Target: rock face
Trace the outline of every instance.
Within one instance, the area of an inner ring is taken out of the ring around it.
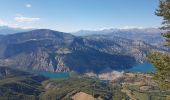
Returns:
[[[38,29],[40,30],[35,30],[27,32],[20,33],[9,35],[3,36],[0,40],[0,65],[13,67],[28,70],[45,71],[58,72],[62,72],[75,71],[80,73],[89,72],[94,72],[98,73],[107,69],[111,70],[116,69],[124,69],[132,67],[134,63],[139,62],[143,62],[146,60],[146,56],[149,51],[153,49],[156,50],[162,50],[160,49],[145,43],[141,41],[134,41],[127,39],[117,37],[113,37],[102,35],[98,35],[82,37],[77,37],[67,33],[59,32],[46,29]]]

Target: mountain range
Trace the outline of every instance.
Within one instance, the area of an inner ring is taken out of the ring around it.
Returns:
[[[0,26],[0,35],[14,34],[15,33],[24,32],[29,31],[34,29],[27,29],[17,28],[6,26]]]
[[[70,33],[76,36],[82,36],[99,35],[107,35],[120,37],[133,40],[140,40],[145,42],[149,44],[156,45],[154,46],[162,47],[165,42],[165,40],[161,35],[162,32],[163,34],[163,31],[157,28],[139,28],[123,29],[114,29],[110,28],[112,29],[106,29],[93,31],[89,30],[81,30],[76,32]],[[30,31],[35,29],[28,29],[14,28],[6,26],[0,26],[0,39],[2,35],[12,34],[16,33]]]
[[[164,38],[161,35],[162,32],[163,34],[163,31],[157,28],[133,28],[131,29],[107,29],[95,31],[86,30],[82,30],[77,32],[75,32],[72,34],[79,36],[100,35],[105,35],[116,36],[128,39],[135,40],[140,40],[153,45],[161,47],[159,46],[163,46],[163,45],[165,42]]]
[[[35,30],[13,34],[5,35],[1,36],[0,41],[0,66],[7,66],[27,70],[41,71],[60,72],[64,72],[75,71],[79,73],[92,72],[99,73],[103,71],[114,70],[121,70],[133,67],[134,63],[141,63],[147,61],[146,56],[151,50],[155,50],[164,51],[164,49],[154,46],[142,41],[128,39],[116,36],[104,35],[80,36],[75,36],[71,34],[62,32],[55,31],[47,29],[39,29]]]

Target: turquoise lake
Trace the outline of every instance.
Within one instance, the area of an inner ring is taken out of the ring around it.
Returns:
[[[44,76],[50,78],[62,79],[66,79],[70,77],[70,74],[66,72],[63,72],[59,73],[61,72],[56,73],[48,72],[40,72],[39,74]]]
[[[138,63],[140,64],[135,64],[134,67],[131,68],[124,71],[133,72],[145,72],[143,73],[154,72],[156,70],[154,66],[150,63]]]
[[[143,64],[139,63],[141,64],[135,64],[134,67],[130,68],[131,69],[122,70],[120,71],[131,72],[144,72],[142,73],[154,72],[155,70],[155,68],[152,64],[148,63],[141,63]],[[70,73],[68,72],[55,73],[47,72],[40,72],[39,74],[49,78],[64,79],[66,79],[70,77]]]

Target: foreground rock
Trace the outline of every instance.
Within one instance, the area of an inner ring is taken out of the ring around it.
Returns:
[[[95,98],[91,95],[87,94],[83,92],[78,92],[80,93],[76,93],[74,96],[70,97],[74,100],[95,100]]]

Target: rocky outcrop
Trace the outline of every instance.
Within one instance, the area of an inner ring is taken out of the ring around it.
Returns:
[[[65,65],[64,58],[65,57],[56,57],[57,63],[58,61],[57,67],[55,71],[56,72],[69,72],[69,67]]]

